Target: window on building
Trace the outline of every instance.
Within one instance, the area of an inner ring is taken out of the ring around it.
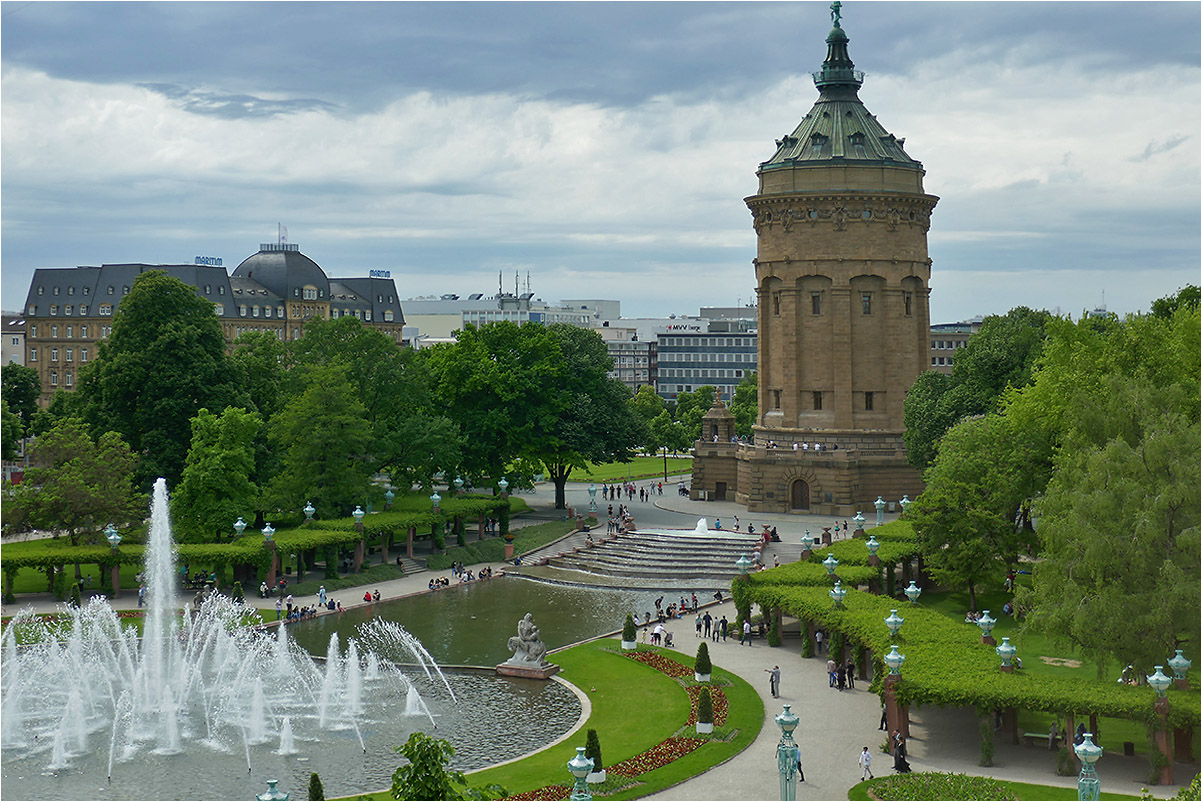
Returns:
[[[58,312],[58,305],[50,305],[50,316],[57,316]]]
[[[772,292],[773,313],[776,317],[780,315],[780,292]]]
[[[870,411],[874,409],[874,392],[865,392],[864,394],[865,410]]]
[[[781,405],[781,392],[779,389],[775,389],[772,391],[773,395],[773,409],[780,409]]]
[[[37,347],[31,347],[29,350],[29,362],[36,362],[38,359],[38,351]]]
[[[88,360],[88,348],[80,348],[80,361],[85,364]]]
[[[817,411],[818,410],[822,410],[822,397],[823,393],[820,391],[813,391],[812,395],[813,403],[813,409]]]
[[[37,305],[29,305],[27,309],[27,314],[30,316],[35,316],[37,313]]]
[[[385,310],[384,315],[384,322],[394,322],[394,314],[392,310]]]
[[[218,294],[220,295],[224,295],[224,285],[219,285],[218,288]]]
[[[243,305],[239,307],[239,312],[240,316],[245,317],[247,314],[247,306]]]
[[[37,289],[37,294],[40,296],[44,294],[44,287],[40,285]]]
[[[283,306],[277,307],[276,312],[276,316],[281,319],[284,318],[284,311],[285,311]]]
[[[317,300],[317,288],[312,286],[307,286],[303,288],[303,300]]]
[[[74,348],[65,348],[65,362],[72,362],[74,355]]]
[[[58,386],[58,375],[57,371],[51,371],[51,386]]]
[[[68,324],[65,328],[65,335],[67,339],[73,339],[73,326]]]
[[[936,357],[931,357],[931,365],[934,366],[938,363]]]
[[[110,295],[114,294],[114,286],[112,285],[108,285],[107,290],[107,294]]]
[[[130,289],[129,285],[124,285],[122,289],[122,295],[124,296],[129,294]]]
[[[367,321],[371,321],[372,319],[372,314],[371,310],[365,310],[364,316],[364,320]]]
[[[65,386],[69,387],[73,386],[73,371],[65,371],[65,380],[64,382]]]
[[[14,346],[19,346],[20,344],[19,339],[20,338],[15,336],[11,338],[11,345]]]
[[[260,307],[256,305],[252,307],[252,317],[256,318],[260,316]]]
[[[53,295],[58,296],[60,293],[60,287],[56,286],[53,289]]]
[[[107,316],[112,314],[112,306],[109,304],[101,304],[99,308],[99,313],[103,316]]]
[[[57,339],[59,335],[59,329],[57,325],[51,325],[51,339]]]
[[[214,305],[216,315],[220,316],[224,316],[224,309],[223,304],[218,303]]]
[[[90,295],[90,291],[89,287],[85,286],[82,289],[82,295],[86,296]]]
[[[59,358],[59,352],[57,348],[51,348],[51,362],[57,362]]]
[[[206,284],[204,290],[205,294],[211,294],[211,285]]]
[[[79,312],[80,316],[86,316],[88,313],[88,305],[80,305]]]
[[[912,293],[908,292],[903,293],[904,311],[905,316],[912,316]]]
[[[36,338],[37,336],[37,324],[31,324],[30,327],[29,336]]]
[[[813,315],[821,315],[822,296],[821,293],[814,292],[816,293],[811,293],[811,311]]]
[[[871,315],[871,309],[872,293],[868,292],[861,292],[862,312],[865,315]]]

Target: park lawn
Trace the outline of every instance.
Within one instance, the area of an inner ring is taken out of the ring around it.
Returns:
[[[551,659],[562,667],[561,676],[588,694],[593,708],[584,727],[569,740],[512,763],[469,773],[468,784],[477,787],[496,782],[513,795],[550,785],[571,783],[565,764],[575,753],[575,747],[584,745],[588,729],[597,729],[604,762],[607,767],[646,751],[679,731],[686,723],[691,709],[687,694],[679,683],[646,665],[620,655],[620,641],[607,639],[581,644],[553,654]],[[753,742],[764,722],[764,707],[758,695],[745,681],[715,666],[713,678],[732,682],[722,688],[729,701],[728,728],[737,727],[740,733],[729,742],[713,741],[674,762],[639,776],[639,785],[605,798],[626,799],[641,797],[688,779],[734,756]],[[643,646],[668,655],[685,666],[692,663],[691,655]],[[344,798],[357,800],[389,799],[387,791]]]
[[[619,481],[656,478],[662,482],[664,475],[664,458],[660,456],[642,456],[633,458],[629,463],[608,463],[600,464],[588,463],[586,468],[573,470],[569,477],[569,481],[576,482],[588,481],[605,483]],[[691,473],[691,457],[667,457],[667,470],[668,476]]]
[[[1017,800],[1077,800],[1077,787],[1064,787],[998,780],[994,781],[1009,788]],[[848,800],[853,800],[861,802],[871,799],[866,791],[873,780],[858,783],[848,790]],[[1104,800],[1137,800],[1142,797],[1102,791],[1100,798]]]
[[[45,571],[30,567],[19,568],[14,577],[12,588],[14,594],[29,593],[48,593],[48,583]],[[142,570],[139,565],[121,565],[120,570],[120,589],[136,590],[138,586],[135,576]],[[98,592],[100,587],[100,579],[99,566],[94,563],[83,563],[81,567],[81,572],[85,579],[91,577],[91,583],[85,585],[84,592]],[[74,567],[68,564],[67,571],[68,589],[74,578]]]

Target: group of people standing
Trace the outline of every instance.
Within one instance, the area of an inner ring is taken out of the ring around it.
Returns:
[[[855,668],[854,662],[850,660],[845,665],[839,664],[832,658],[828,658],[827,665],[827,669],[829,680],[829,687],[836,688],[841,691],[847,689],[855,690],[854,682]]]
[[[628,501],[633,501],[636,491],[641,502],[646,502],[656,495],[663,496],[663,482],[650,482],[646,487],[638,486],[631,482],[619,484],[603,484],[602,491],[603,499],[607,501],[613,501],[621,499],[625,495]]]

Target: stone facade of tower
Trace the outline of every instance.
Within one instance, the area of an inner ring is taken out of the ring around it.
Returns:
[[[922,165],[904,153],[903,142],[885,130],[857,98],[863,76],[853,68],[836,9],[835,26],[827,38],[827,59],[814,77],[821,96],[793,133],[778,140],[776,153],[758,169],[759,192],[746,199],[758,238],[756,269],[759,323],[758,360],[759,415],[752,443],[719,450],[703,440],[697,444],[693,481],[693,497],[715,497],[718,479],[734,473],[733,499],[752,510],[847,515],[870,507],[878,495],[893,502],[922,490],[919,473],[908,465],[902,443],[904,394],[928,363],[930,267],[925,237],[937,198],[924,192]]]

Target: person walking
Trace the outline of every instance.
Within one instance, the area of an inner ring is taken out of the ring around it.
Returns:
[[[833,659],[828,659],[827,664],[827,668],[829,684],[829,687],[833,688],[836,687],[836,667]]]
[[[727,617],[723,615],[719,623],[719,627],[721,635],[722,641],[725,642],[728,636],[729,624]]]
[[[743,623],[741,645],[749,645],[751,638],[751,625],[749,620],[745,619]]]
[[[820,655],[822,653],[823,641],[823,633],[821,629],[815,631],[816,649],[816,653]]]
[[[708,639],[711,634],[713,619],[712,615],[707,611],[702,618],[704,637]]]
[[[858,762],[862,770],[862,774],[861,781],[874,778],[871,768],[871,755],[867,746],[864,746],[862,752],[860,753]]]
[[[854,681],[855,665],[853,660],[849,660],[846,666],[846,674],[848,689],[855,690]]]
[[[696,629],[696,637],[700,638],[702,637],[703,619],[700,613],[697,613],[695,625]]]
[[[276,620],[279,621],[281,617],[281,614],[283,602],[281,598],[277,597],[275,604],[276,614]]]
[[[772,669],[764,669],[765,672],[769,673],[769,677],[770,693],[773,698],[779,698],[779,692],[780,670],[778,665],[774,665]]]

